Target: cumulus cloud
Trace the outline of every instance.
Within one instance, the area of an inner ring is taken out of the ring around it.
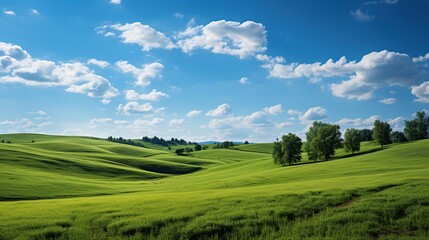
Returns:
[[[31,13],[36,15],[40,15],[40,12],[39,11],[35,9],[31,9]]]
[[[292,122],[284,122],[276,124],[276,128],[282,129],[285,128],[293,126],[295,124]]]
[[[146,86],[150,84],[150,80],[153,79],[162,77],[161,76],[161,71],[162,71],[164,67],[161,63],[155,62],[148,64],[144,64],[141,69],[131,64],[130,64],[126,61],[119,61],[114,64],[118,67],[118,69],[124,73],[129,73],[133,75],[136,79],[136,80],[135,84],[139,86]]]
[[[155,113],[160,111],[164,109],[160,108],[157,109],[155,108],[149,103],[145,103],[141,104],[137,102],[133,101],[125,104],[126,105],[120,104],[117,108],[117,112],[120,114],[129,115],[135,113]]]
[[[341,126],[351,127],[360,129],[367,128],[372,128],[374,123],[376,120],[380,120],[380,116],[376,115],[374,115],[364,119],[360,118],[351,119],[349,118],[344,118],[340,120],[337,122],[335,123]]]
[[[179,12],[175,12],[177,13],[174,13],[174,16],[179,19],[182,19],[184,16],[185,15]]]
[[[248,84],[249,82],[247,77],[243,77],[238,81],[242,84]]]
[[[155,89],[152,90],[152,91],[146,94],[140,94],[138,93],[134,90],[127,90],[126,93],[126,99],[130,101],[142,100],[157,101],[164,97],[168,99],[169,95],[165,93],[158,91]]]
[[[206,25],[190,26],[185,30],[175,36],[180,39],[177,44],[185,53],[189,53],[197,49],[204,49],[219,54],[226,54],[236,56],[242,59],[265,51],[267,42],[266,35],[266,31],[264,25],[251,21],[247,21],[242,23],[232,21],[221,20],[217,21],[213,21]]]
[[[100,98],[105,102],[119,94],[118,90],[112,86],[108,80],[100,75],[96,74],[84,64],[80,62],[75,62],[57,63],[50,61],[33,58],[24,50],[20,46],[8,43],[0,42],[0,83],[17,83],[29,86],[47,86],[45,87],[61,86],[65,87],[68,92],[85,94],[94,98]]]
[[[91,119],[89,123],[91,124],[89,125],[94,125],[98,123],[110,123],[114,121],[110,118],[93,118],[95,119]]]
[[[269,106],[271,107],[266,107],[262,110],[265,112],[269,114],[274,115],[278,114],[282,112],[282,108],[281,104],[277,104],[279,105]]]
[[[208,111],[206,115],[208,116],[217,117],[227,115],[231,112],[231,107],[227,104],[225,103],[220,105],[216,108],[212,110]]]
[[[266,118],[267,114],[263,112],[259,111],[253,113],[249,115],[243,116],[229,117],[221,119],[212,119],[209,123],[208,128],[220,129],[242,128],[246,128],[265,127],[270,126],[273,124]]]
[[[171,121],[170,119],[169,126],[178,126],[183,124],[185,120],[183,119],[172,119]]]
[[[189,112],[185,115],[188,117],[194,117],[199,116],[202,111],[198,110],[193,110]]]
[[[302,115],[302,112],[298,111],[299,110],[290,109],[286,112],[290,115],[294,115],[298,116]]]
[[[395,98],[385,98],[381,100],[380,99],[380,103],[381,103],[388,105],[393,104],[398,100]]]
[[[90,58],[87,62],[87,64],[90,64],[95,65],[99,67],[104,68],[110,65],[109,64],[107,61],[98,60],[93,58],[91,60]]]
[[[151,120],[138,119],[133,122],[134,123],[131,127],[130,125],[131,128],[137,127],[135,128],[144,127],[153,126],[158,125],[164,121],[164,119],[160,118],[154,118]]]
[[[111,4],[120,5],[121,4],[121,0],[111,0],[110,2]]]
[[[429,53],[427,53],[423,56],[421,56],[412,58],[413,62],[419,63],[417,62],[423,62],[429,60]]]
[[[4,14],[12,16],[15,16],[17,14],[13,11],[9,10],[6,10],[5,9]]]
[[[30,114],[33,114],[41,116],[45,116],[49,115],[45,112],[41,110],[34,112],[30,112]]]
[[[425,103],[429,103],[429,81],[425,81],[419,85],[413,86],[411,87],[412,91],[411,91],[413,95],[414,95],[418,98],[414,101]]]
[[[313,107],[308,109],[300,118],[303,122],[314,121],[325,119],[328,117],[326,109],[320,106],[316,106],[318,107]]]
[[[350,77],[337,84],[331,84],[331,90],[334,96],[350,99],[361,100],[367,100],[372,98],[376,90],[382,87],[391,86],[410,86],[413,84],[421,82],[427,75],[424,69],[418,65],[406,54],[398,53],[384,50],[379,52],[373,52],[363,56],[359,62],[353,61],[349,61],[343,56],[336,62],[331,59],[324,63],[317,62],[310,64],[304,64],[294,63],[286,65],[280,63],[266,64],[265,67],[269,69],[269,73],[270,77],[287,79],[294,78],[317,78],[319,81],[321,78],[344,77]]]
[[[142,51],[149,51],[152,49],[160,48],[165,49],[171,49],[176,48],[175,44],[164,34],[154,29],[148,25],[145,25],[139,22],[133,22],[135,23],[118,24],[101,26],[96,28],[98,34],[102,34],[105,36],[115,36],[115,33],[119,33],[119,37],[121,38],[123,43],[133,44],[137,44],[141,47]]]

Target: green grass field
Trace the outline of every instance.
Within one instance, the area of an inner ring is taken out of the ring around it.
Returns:
[[[232,149],[211,149],[192,153],[186,156],[178,156],[167,150],[136,147],[93,138],[53,136],[29,134],[0,135],[0,139],[11,143],[0,143],[0,239],[429,239],[429,140],[390,145],[382,149],[372,143],[362,143],[362,153],[350,157],[341,148],[334,159],[326,162],[309,162],[304,155],[302,164],[284,167],[275,166],[272,162],[271,153],[272,143],[241,145]]]

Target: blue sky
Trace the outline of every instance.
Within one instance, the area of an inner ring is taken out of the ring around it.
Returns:
[[[315,120],[339,124],[343,130],[350,128],[371,128],[375,119],[388,121],[395,130],[402,130],[404,121],[413,118],[414,112],[429,109],[429,15],[429,0],[322,1],[163,1],[100,0],[88,1],[23,1],[0,0],[0,133],[25,132],[106,137],[110,135],[134,138],[145,136],[176,137],[194,141],[215,140],[229,140],[261,142],[273,141],[278,136],[291,132],[303,137],[310,124]]]

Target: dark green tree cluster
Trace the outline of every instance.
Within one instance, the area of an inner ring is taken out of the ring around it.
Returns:
[[[109,141],[125,144],[137,146],[142,147],[144,147],[144,145],[138,142],[136,142],[130,139],[125,139],[121,137],[117,138],[110,136],[106,139]]]
[[[373,136],[374,140],[383,147],[385,145],[392,143],[391,140],[390,135],[392,131],[391,127],[390,127],[389,123],[377,120],[374,123]]]
[[[315,161],[318,160],[329,160],[335,153],[335,149],[340,148],[341,146],[341,137],[340,126],[336,125],[315,121],[312,126],[306,134],[307,140],[306,148],[308,154],[308,158]]]
[[[357,130],[361,137],[361,140],[364,141],[370,141],[374,140],[372,138],[372,130],[368,129],[359,129],[361,130]]]
[[[407,140],[407,138],[406,138],[404,133],[402,132],[397,131],[393,131],[390,136],[392,144],[393,143],[399,143],[406,142]]]
[[[409,121],[405,121],[405,126],[404,131],[405,135],[408,140],[418,140],[427,138],[428,136],[429,120],[429,116],[426,116],[426,114],[424,111],[420,111],[415,114],[415,118],[414,119]]]
[[[215,143],[217,144],[213,146],[213,149],[228,148],[232,148],[236,145],[231,141],[225,141],[221,143]]]
[[[194,151],[194,149],[189,147],[185,147],[187,148],[180,148],[175,150],[175,153],[178,155],[184,155],[186,153],[190,153]]]
[[[346,152],[352,152],[353,155],[356,151],[360,151],[360,144],[362,140],[362,136],[359,131],[359,130],[352,128],[351,129],[347,129],[344,135],[344,139],[345,137],[343,144]]]
[[[274,160],[274,163],[284,166],[287,164],[291,165],[294,163],[301,161],[301,151],[302,143],[300,138],[294,134],[290,133],[287,135],[283,135],[281,140],[279,143],[278,141],[274,143],[273,151],[272,155]]]

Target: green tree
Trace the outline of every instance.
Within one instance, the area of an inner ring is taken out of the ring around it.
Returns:
[[[341,147],[341,134],[339,125],[335,125],[319,122],[314,122],[313,125],[306,134],[307,138],[307,145],[306,143],[307,148],[308,156],[310,160],[316,160],[320,159],[329,160],[335,153],[335,149]]]
[[[424,111],[420,111],[415,114],[415,119],[409,121],[405,121],[405,126],[404,131],[407,138],[407,139],[412,140],[417,140],[427,138],[428,136],[429,120],[429,116],[426,116],[426,114]]]
[[[194,149],[196,150],[194,151],[201,151],[202,150],[202,146],[198,144],[197,144]]]
[[[361,134],[359,131],[359,130],[351,128],[352,129],[347,129],[344,135],[345,138],[344,143],[344,147],[346,152],[352,152],[353,155],[355,152],[356,151],[360,151],[360,145],[362,138]]]
[[[374,140],[383,147],[384,145],[392,143],[391,142],[390,135],[392,131],[391,127],[390,126],[387,122],[384,122],[377,120],[374,123],[373,136]]]
[[[319,128],[329,125],[327,123],[319,122],[320,121],[315,121],[312,126],[306,134],[306,140],[307,144],[304,145],[304,150],[309,153],[311,146],[310,142],[311,143],[314,137],[316,137],[317,132]]]
[[[287,162],[287,164],[291,165],[294,163],[301,161],[302,157],[301,156],[301,152],[302,142],[300,138],[294,134],[290,133],[287,135],[283,135],[282,137],[282,141],[280,142],[276,142],[274,143],[273,154],[274,162],[278,164],[285,166]]]
[[[406,142],[407,140],[407,139],[404,134],[404,133],[397,131],[395,131],[391,133],[391,141],[394,143],[399,143]]]
[[[250,143],[246,140],[244,143],[246,145]]]
[[[361,140],[364,141],[371,141],[372,139],[372,131],[368,129],[360,129],[362,130],[358,130],[358,131],[361,136]]]
[[[176,149],[175,152],[177,155],[183,155],[183,154],[185,151],[185,149],[181,148],[180,149]]]

